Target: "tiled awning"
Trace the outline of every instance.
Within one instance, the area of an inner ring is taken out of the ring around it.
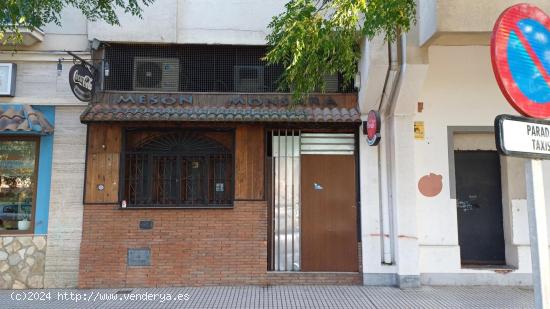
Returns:
[[[236,95],[218,94],[154,94],[132,93],[107,93],[100,102],[91,103],[81,116],[81,121],[85,123],[94,122],[119,121],[189,121],[234,122],[299,122],[322,123],[357,123],[361,121],[355,94],[344,94],[318,95],[310,97],[307,103],[292,105],[290,95],[272,94]]]
[[[23,132],[30,133],[49,134],[54,132],[54,128],[40,111],[34,109],[29,105],[14,105],[10,104],[8,105],[0,104],[0,132]]]

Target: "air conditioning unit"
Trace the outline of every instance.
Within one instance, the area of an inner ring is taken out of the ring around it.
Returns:
[[[338,93],[339,91],[339,78],[338,74],[334,74],[332,75],[324,75],[323,77],[324,89],[324,93]],[[322,86],[318,86],[315,90],[315,92],[319,92],[319,94],[322,90]]]
[[[250,93],[257,92],[262,92],[265,90],[264,79],[264,66],[259,65],[257,66],[234,66],[234,92],[246,92]]]
[[[337,93],[339,90],[339,79],[338,74],[335,74],[331,75],[325,75],[324,78],[325,89],[323,90],[327,93]]]
[[[136,57],[134,61],[133,88],[136,91],[170,91],[174,92],[179,90],[179,58],[163,58],[141,57]]]

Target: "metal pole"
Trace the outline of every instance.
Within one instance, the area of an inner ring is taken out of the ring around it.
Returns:
[[[293,129],[291,132],[291,153],[290,157],[291,163],[291,215],[291,230],[292,236],[291,238],[292,242],[291,247],[292,245],[292,252],[291,265],[290,270],[296,270],[294,269],[294,265],[295,255],[294,257],[295,249],[294,237],[296,234],[294,228],[295,228],[294,223],[295,218],[294,217],[295,211],[294,206],[295,208],[294,188],[295,184],[294,186],[295,181],[294,176],[294,143],[295,139],[294,135],[295,131]]]
[[[286,129],[285,130],[285,185],[285,202],[284,206],[285,212],[284,220],[285,228],[284,232],[285,234],[285,240],[284,244],[285,248],[284,252],[285,262],[285,271],[288,271],[288,260],[287,262],[288,254],[288,199],[288,133]]]
[[[532,274],[536,308],[541,309],[546,309],[550,308],[550,264],[547,221],[542,168],[542,160],[533,160],[526,161],[526,172],[527,198],[529,225],[530,242],[532,262]]]
[[[281,250],[281,229],[280,225],[281,221],[281,187],[280,182],[281,184],[280,178],[281,170],[281,139],[280,130],[278,130],[277,134],[277,144],[278,148],[277,159],[277,184],[276,182],[277,188],[277,250],[277,270],[281,272],[281,256],[280,258]]]

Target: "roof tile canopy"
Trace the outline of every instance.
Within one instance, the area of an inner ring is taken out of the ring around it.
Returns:
[[[0,132],[21,132],[45,134],[53,133],[54,128],[40,111],[34,109],[29,105],[8,105],[0,104]]]
[[[129,92],[125,93],[114,93],[106,92],[99,102],[91,103],[81,116],[81,121],[85,123],[92,122],[119,121],[189,121],[234,122],[298,122],[321,123],[357,123],[361,121],[355,94],[332,94],[311,96],[302,104],[292,104],[290,95],[272,94],[183,94],[176,93],[164,94],[155,93],[149,94]]]

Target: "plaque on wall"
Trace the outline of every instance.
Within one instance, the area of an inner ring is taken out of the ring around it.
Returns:
[[[150,266],[151,264],[151,257],[150,248],[131,248],[129,249],[128,250],[128,255],[127,262],[128,266]]]

